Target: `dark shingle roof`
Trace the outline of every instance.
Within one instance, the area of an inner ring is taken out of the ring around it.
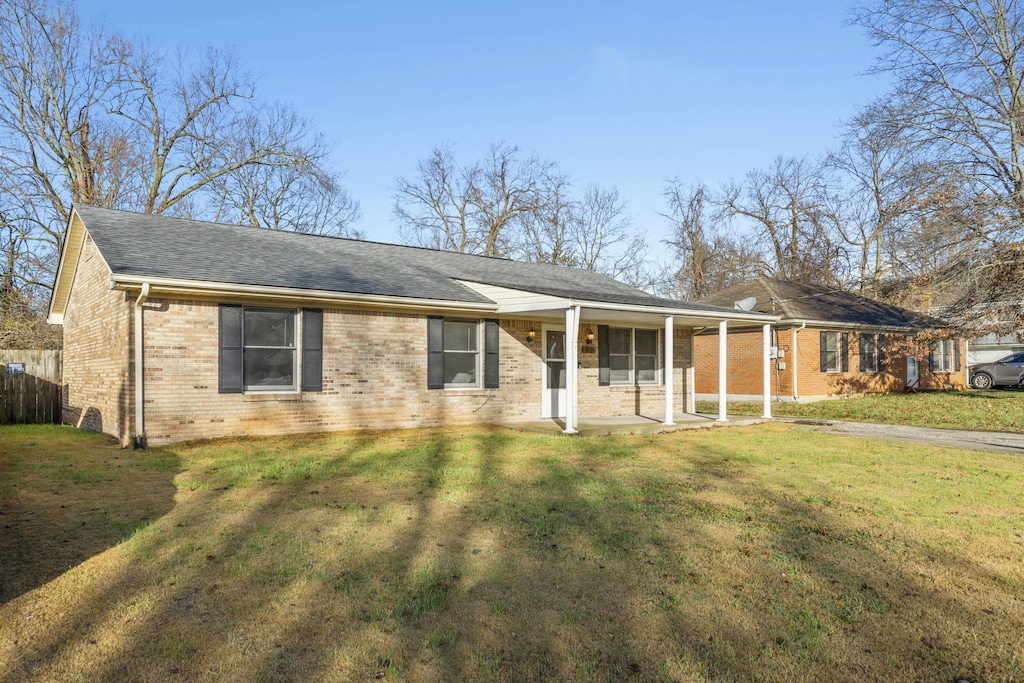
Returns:
[[[717,306],[659,298],[592,271],[433,250],[423,248],[293,233],[143,214],[85,206],[75,207],[113,274],[374,295],[487,304],[489,300],[456,280],[463,280],[560,297],[601,302],[692,310],[721,311]]]
[[[748,297],[756,297],[753,311],[782,315],[782,323],[793,321],[819,321],[877,327],[923,329],[947,327],[946,323],[935,318],[837,289],[818,285],[760,277],[735,285],[703,299],[703,303],[731,307],[735,302]]]

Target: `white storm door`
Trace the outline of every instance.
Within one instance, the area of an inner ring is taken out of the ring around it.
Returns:
[[[911,387],[915,386],[918,381],[919,377],[918,362],[916,358],[912,356],[907,356],[907,375],[906,386]]]
[[[557,418],[566,416],[566,402],[567,398],[566,383],[566,330],[545,327],[542,331],[543,335],[542,362],[543,372],[542,418]]]

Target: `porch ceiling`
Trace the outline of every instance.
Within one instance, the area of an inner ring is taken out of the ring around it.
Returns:
[[[616,323],[649,326],[662,326],[668,314],[659,312],[655,313],[594,308],[590,308],[583,305],[581,309],[581,323]],[[565,304],[555,308],[532,311],[528,313],[522,312],[510,313],[507,317],[565,323]],[[681,311],[673,313],[676,328],[693,327],[716,327],[721,322],[721,318],[711,318],[697,314],[687,314]],[[506,315],[499,309],[499,315]]]

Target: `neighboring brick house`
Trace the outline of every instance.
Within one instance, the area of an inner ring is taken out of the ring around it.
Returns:
[[[122,444],[153,444],[232,435],[497,422],[548,417],[561,420],[567,434],[575,431],[579,416],[645,415],[671,424],[678,411],[694,412],[692,330],[721,323],[759,325],[764,333],[778,317],[656,297],[593,272],[418,248],[207,223],[82,206],[73,208],[50,307],[49,322],[64,325],[63,406],[65,422],[115,436]]]
[[[948,327],[940,320],[837,289],[809,284],[759,277],[703,299],[702,303],[727,306],[751,297],[755,301],[750,310],[780,315],[781,319],[773,325],[771,346],[778,351],[771,363],[771,395],[781,401],[809,401],[838,396],[901,391],[908,387],[920,389],[964,388],[966,381],[965,345],[962,339],[939,340],[924,350],[915,350],[909,341],[920,332]],[[751,330],[748,325],[728,323],[727,383],[728,400],[761,399],[761,330]],[[718,331],[699,330],[694,339],[697,400],[718,399]]]

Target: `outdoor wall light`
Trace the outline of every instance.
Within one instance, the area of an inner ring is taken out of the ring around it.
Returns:
[[[526,337],[528,342],[532,343],[534,340],[536,336],[536,332],[532,327],[527,333]]]
[[[590,345],[594,343],[593,342],[595,337],[592,327],[588,327],[588,331],[585,337],[586,344]]]

